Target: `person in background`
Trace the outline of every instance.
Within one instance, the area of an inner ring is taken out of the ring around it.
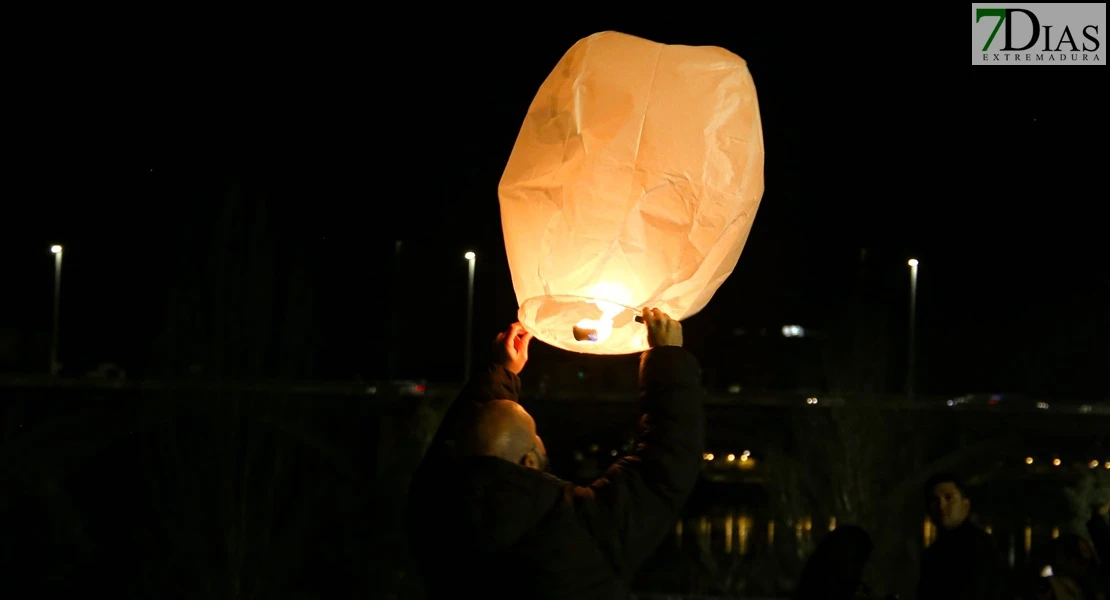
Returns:
[[[1086,524],[1088,533],[1096,554],[1101,564],[1101,575],[1104,580],[1110,580],[1110,493],[1103,488],[1092,509],[1092,515]]]
[[[1073,533],[1067,533],[1053,541],[1053,556],[1051,570],[1046,569],[1043,577],[1039,579],[1035,596],[1036,600],[1107,600],[1105,585],[1100,575],[1098,562],[1088,541]]]
[[[930,518],[937,528],[937,539],[922,555],[917,600],[994,600],[1003,596],[1003,581],[1000,557],[989,534],[969,521],[971,502],[961,481],[952,474],[939,474],[930,478],[925,489]]]
[[[530,415],[518,402],[521,372],[526,364],[530,336],[519,323],[497,337],[495,360],[487,371],[474,377],[450,409],[411,484],[407,516],[410,544],[423,576],[429,598],[624,600],[635,571],[675,526],[679,512],[698,479],[704,448],[704,395],[695,357],[682,348],[682,326],[661,311],[645,309],[642,314],[650,349],[643,354],[640,366],[641,430],[634,453],[619,460],[589,486],[577,486],[546,473],[548,462],[545,446]]]

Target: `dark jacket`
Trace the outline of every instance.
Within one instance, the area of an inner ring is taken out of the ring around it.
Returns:
[[[941,531],[936,541],[922,554],[918,600],[993,600],[1001,597],[1003,583],[1001,559],[990,535],[968,521],[950,531]]]
[[[642,429],[635,452],[615,463],[604,475],[585,488],[544,473],[492,457],[451,458],[448,444],[458,430],[458,418],[471,403],[495,399],[518,399],[519,380],[504,368],[492,367],[484,377],[476,378],[452,406],[413,481],[409,497],[408,526],[412,550],[422,572],[429,598],[482,598],[608,600],[627,598],[633,573],[675,526],[680,510],[698,478],[704,443],[703,393],[697,360],[680,347],[659,347],[643,354],[640,371]]]
[[[1096,511],[1087,523],[1088,533],[1098,559],[1099,566],[1102,572],[1102,576],[1104,580],[1110,580],[1110,524],[1107,519]]]

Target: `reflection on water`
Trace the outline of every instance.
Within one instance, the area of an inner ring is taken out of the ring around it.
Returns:
[[[750,533],[754,523],[750,517],[742,515],[738,517],[732,514],[725,516],[724,525],[724,536],[725,552],[731,554],[734,546],[734,537],[738,542],[737,547],[738,551],[741,556],[747,556],[749,549],[749,541]]]
[[[723,518],[712,519],[707,516],[702,516],[697,519],[696,529],[697,533],[697,542],[702,548],[715,548],[715,540],[720,540],[724,553],[729,554],[737,553],[741,556],[745,556],[749,553],[752,534],[755,523],[752,517],[742,514],[728,513]],[[675,535],[676,543],[681,547],[683,540],[684,523],[680,520],[675,526]],[[767,525],[767,537],[769,542],[773,543],[774,537],[775,523],[771,520]],[[798,523],[799,536],[802,528],[802,523]]]
[[[782,546],[776,544],[776,530],[781,524],[794,534],[786,540],[779,540],[798,552],[808,553],[825,532],[834,530],[839,522],[836,517],[829,518],[826,527],[820,527],[815,533],[813,518],[809,515],[796,519],[779,519],[763,520],[741,511],[729,511],[721,515],[704,515],[676,523],[674,533],[676,547],[683,548],[685,544],[695,544],[703,551],[718,555],[747,557],[767,553]],[[997,526],[988,522],[982,524],[983,528],[995,538],[995,542],[1012,567],[1016,562],[1027,560],[1035,545],[1048,542],[1060,536],[1059,526],[1026,525],[1015,527]],[[937,527],[926,517],[922,523],[922,547],[926,548],[937,540]],[[684,537],[685,528],[696,534],[692,537]]]

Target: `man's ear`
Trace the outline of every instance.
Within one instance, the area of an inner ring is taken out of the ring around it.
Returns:
[[[524,455],[521,459],[520,464],[525,467],[538,470],[540,467],[539,461],[534,452],[530,451]]]

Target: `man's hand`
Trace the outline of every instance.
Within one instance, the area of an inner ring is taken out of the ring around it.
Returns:
[[[510,329],[499,334],[496,338],[494,346],[494,359],[496,363],[504,367],[513,373],[519,375],[527,363],[528,357],[528,347],[533,335],[525,330],[519,322],[513,324]]]
[[[658,309],[652,309],[644,308],[641,316],[648,330],[648,342],[650,347],[669,346],[682,346],[683,342],[682,328],[680,323]]]

